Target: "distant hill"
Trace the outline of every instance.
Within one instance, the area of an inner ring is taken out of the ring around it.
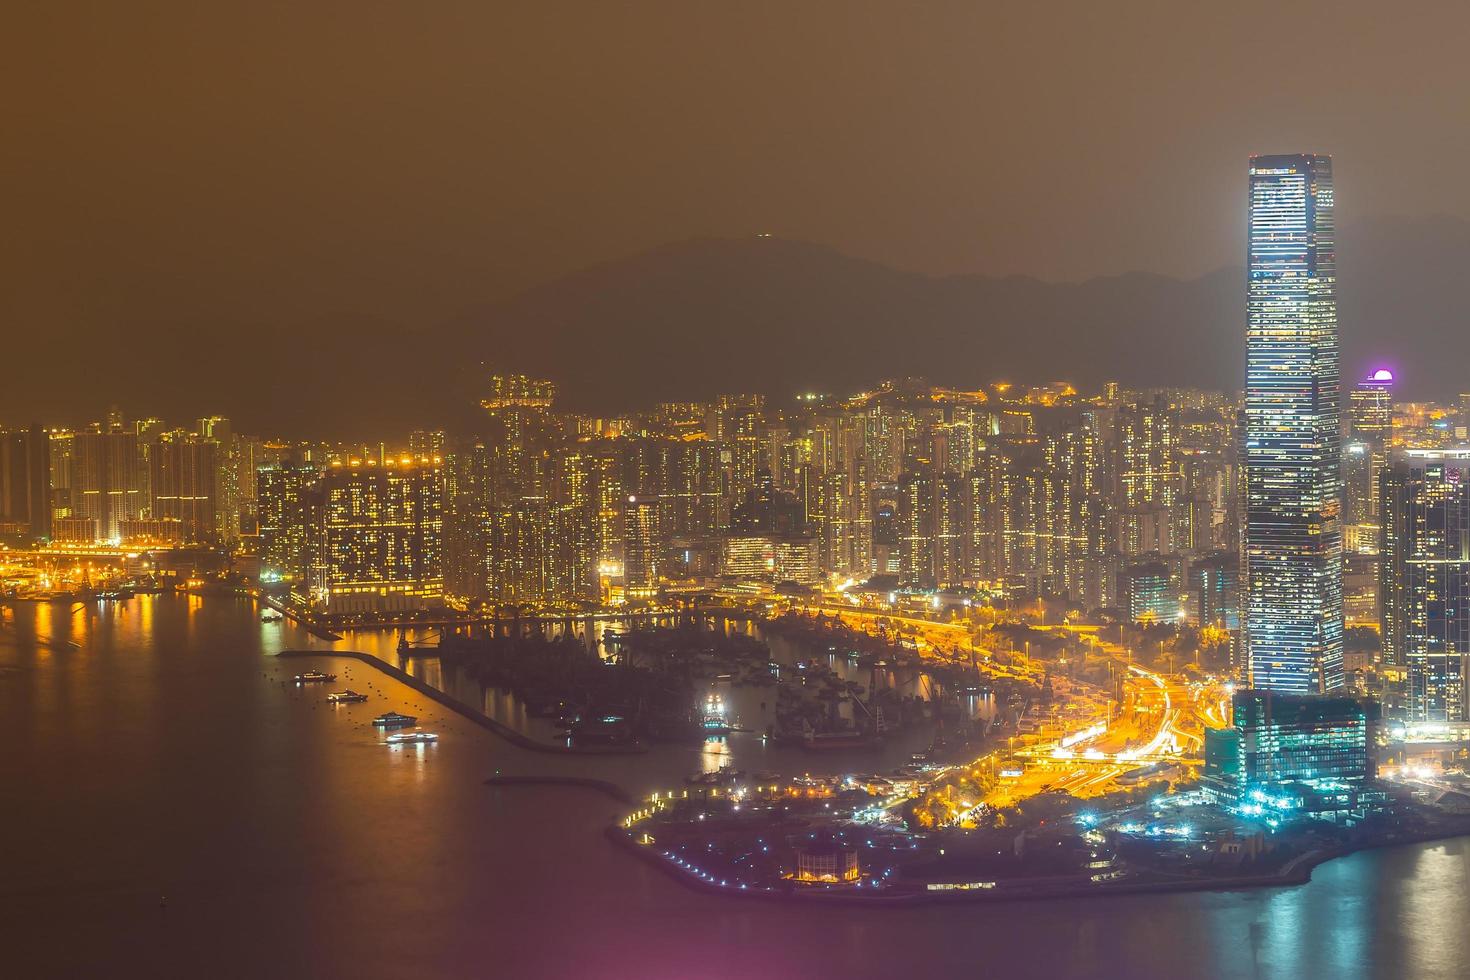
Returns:
[[[1087,387],[1106,382],[1239,388],[1244,360],[1244,276],[1238,267],[1187,281],[1140,273],[1069,283],[977,276],[928,277],[845,255],[830,247],[770,238],[687,240],[578,271],[432,328],[411,332],[394,323],[353,317],[276,328],[228,322],[171,326],[133,335],[89,337],[81,324],[64,339],[39,331],[12,331],[2,349],[12,357],[0,389],[0,420],[76,420],[52,414],[66,408],[100,412],[109,402],[182,420],[203,411],[228,414],[253,431],[388,436],[417,425],[447,425],[473,417],[482,364],[545,375],[561,382],[565,408],[608,412],[728,391],[763,391],[777,397],[808,389],[844,393],[892,376],[917,375],[952,385],[1065,379]],[[1470,387],[1470,331],[1465,330],[1465,276],[1470,267],[1470,222],[1438,218],[1366,220],[1343,228],[1338,251],[1345,379],[1360,377],[1370,364],[1394,367],[1406,396],[1449,397]]]
[[[893,375],[921,375],[937,382],[969,385],[1004,379],[1038,381],[1065,379],[1088,385],[1106,380],[1226,386],[1242,371],[1244,304],[1238,272],[1227,270],[1190,283],[1142,273],[1069,284],[1048,283],[1028,278],[928,277],[853,258],[825,246],[766,238],[682,242],[575,273],[469,317],[451,328],[463,349],[477,350],[492,361],[567,380],[563,401],[572,408],[629,407],[664,399],[705,397],[717,391],[755,390],[778,396],[805,389],[845,392]]]
[[[977,276],[929,277],[850,257],[825,246],[767,238],[686,241],[577,272],[485,309],[447,328],[457,345],[491,361],[564,380],[566,406],[585,409],[638,406],[662,399],[704,397],[715,391],[757,390],[780,396],[804,389],[844,392],[895,375],[916,374],[941,383],[968,385],[997,380],[1042,381],[1063,379],[1091,387],[1110,379],[1138,385],[1176,384],[1228,389],[1241,386],[1244,356],[1244,276],[1239,266],[1187,281],[1140,273],[1069,283]],[[1470,268],[1470,223],[1452,219],[1385,219],[1349,223],[1341,232],[1339,248],[1340,310],[1345,380],[1385,363],[1395,367],[1405,392],[1421,397],[1450,397],[1470,385],[1470,341],[1461,280]]]

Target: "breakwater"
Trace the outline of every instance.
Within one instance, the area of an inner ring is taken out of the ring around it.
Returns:
[[[622,746],[565,746],[550,744],[533,739],[467,706],[436,688],[377,657],[356,651],[288,650],[276,655],[285,658],[334,657],[358,660],[369,665],[520,748],[545,754],[578,756],[639,754],[647,751],[642,745]]]

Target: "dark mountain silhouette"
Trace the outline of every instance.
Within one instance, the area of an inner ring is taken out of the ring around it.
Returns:
[[[656,400],[707,397],[713,392],[747,390],[783,395],[806,389],[847,392],[889,376],[919,375],[944,384],[975,385],[994,380],[1072,380],[1089,384],[1115,378],[1128,382],[1226,386],[1239,373],[1243,308],[1239,273],[1226,271],[1189,283],[1141,273],[1065,285],[1024,278],[928,277],[845,256],[829,247],[760,238],[684,242],[581,272],[523,294],[458,325],[462,347],[481,351],[488,360],[563,380],[565,405],[572,408],[631,407]]]
[[[1061,379],[1092,387],[1110,379],[1133,385],[1174,385],[1234,389],[1242,384],[1244,357],[1244,276],[1239,266],[1187,281],[1140,273],[1069,283],[977,276],[929,277],[846,256],[824,246],[765,238],[687,241],[591,268],[521,294],[450,327],[462,346],[495,363],[562,380],[566,407],[589,410],[634,407],[663,399],[702,398],[719,391],[754,390],[780,396],[804,389],[847,392],[886,377],[914,374],[945,384],[974,385],[996,380],[1040,382]],[[1349,381],[1386,362],[1398,370],[1403,391],[1425,397],[1450,397],[1469,383],[1470,339],[1463,327],[1460,279],[1470,264],[1470,223],[1452,219],[1387,219],[1350,223],[1339,234],[1340,315],[1345,378]]]
[[[1063,380],[1090,387],[1112,379],[1128,384],[1239,388],[1244,360],[1244,274],[1236,267],[1188,281],[1141,273],[1070,283],[977,276],[930,277],[847,256],[829,247],[768,238],[685,241],[585,269],[435,327],[416,331],[362,316],[290,325],[163,323],[98,337],[79,324],[66,334],[12,330],[7,351],[30,370],[6,370],[0,391],[0,420],[81,421],[76,412],[100,413],[109,403],[178,420],[212,412],[231,415],[247,430],[288,434],[335,433],[366,438],[389,436],[418,425],[451,425],[473,418],[480,380],[487,369],[541,373],[561,382],[565,408],[599,412],[622,411],[669,399],[702,399],[728,391],[762,391],[779,398],[807,389],[846,393],[887,377],[916,375],[952,385]],[[1464,327],[1462,279],[1470,265],[1470,222],[1436,219],[1374,219],[1345,226],[1339,236],[1340,313],[1347,380],[1383,363],[1396,368],[1405,395],[1449,398],[1470,385],[1470,334]]]

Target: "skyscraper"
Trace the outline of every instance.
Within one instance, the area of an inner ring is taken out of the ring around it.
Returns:
[[[311,544],[315,551],[311,573],[313,598],[329,613],[355,613],[422,608],[442,601],[444,591],[442,541],[442,468],[440,462],[407,458],[378,465],[374,461],[327,468],[313,489]]]
[[[217,505],[221,496],[218,481],[220,470],[218,461],[220,445],[213,439],[177,430],[161,434],[158,441],[150,447],[149,463],[150,511],[154,519],[180,522],[182,540],[190,542],[213,542],[219,534]]]
[[[48,434],[37,425],[28,429],[0,432],[0,524],[12,525],[18,532],[34,537],[49,537],[51,526],[51,489]]]
[[[1379,481],[1386,464],[1388,447],[1392,433],[1392,373],[1386,369],[1378,369],[1349,392],[1348,441],[1344,447],[1343,466],[1343,507],[1346,535],[1345,545],[1349,551],[1372,554],[1377,552],[1379,515]]]
[[[1248,330],[1244,456],[1246,512],[1244,570],[1247,586],[1246,639],[1251,685],[1257,688],[1292,693],[1318,693],[1339,687],[1343,683],[1342,627],[1341,435],[1339,425],[1339,367],[1335,293],[1334,199],[1330,157],[1309,155],[1253,156],[1249,167],[1250,202],[1248,244]]]
[[[1385,660],[1408,676],[1403,710],[1408,720],[1437,722],[1466,720],[1465,671],[1470,664],[1470,450],[1409,450],[1397,452],[1382,478],[1383,516],[1380,585]]]

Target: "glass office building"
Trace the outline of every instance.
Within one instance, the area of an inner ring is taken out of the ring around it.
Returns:
[[[1295,694],[1328,692],[1343,684],[1343,651],[1340,389],[1335,290],[1334,202],[1330,157],[1316,155],[1253,156],[1250,166],[1250,203],[1248,245],[1248,330],[1244,457],[1246,519],[1243,564],[1246,592],[1245,640],[1252,687]]]
[[[1241,813],[1284,821],[1301,817],[1351,821],[1365,817],[1383,804],[1386,795],[1376,784],[1372,750],[1379,713],[1375,702],[1348,697],[1291,695],[1248,689],[1233,694],[1231,727],[1206,730],[1204,784],[1206,793]]]

